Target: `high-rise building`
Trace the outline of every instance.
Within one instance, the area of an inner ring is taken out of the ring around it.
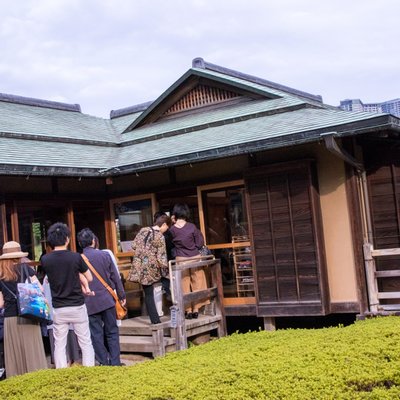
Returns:
[[[351,111],[359,111],[381,113],[388,113],[398,117],[400,117],[400,98],[396,99],[379,103],[368,103],[364,104],[360,99],[347,99],[340,101],[340,108],[344,110]]]

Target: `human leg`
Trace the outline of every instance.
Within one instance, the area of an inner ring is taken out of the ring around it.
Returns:
[[[6,317],[4,323],[4,341],[5,363],[7,377],[24,374],[25,373],[48,368],[39,325],[32,321],[18,317]]]
[[[156,307],[154,299],[153,286],[154,285],[142,285],[144,291],[146,308],[149,315],[150,320],[152,324],[156,324],[161,322]]]
[[[190,280],[191,278],[191,287],[193,292],[195,291],[199,291],[207,289],[207,283],[205,273],[201,266],[197,268],[195,268],[191,269]],[[197,312],[198,314],[199,309],[203,306],[210,303],[209,299],[197,302],[193,305],[193,313]]]
[[[64,307],[60,308],[53,308],[53,326],[54,348],[54,362],[56,368],[65,368],[69,365],[67,363],[66,348],[71,312],[70,307]]]
[[[74,330],[70,327],[67,338],[67,345],[66,349],[67,353],[67,360],[70,365],[74,363],[77,363],[81,364],[81,358],[79,345],[76,334],[75,334]]]
[[[104,332],[105,339],[108,348],[110,365],[115,366],[121,365],[120,356],[119,333],[117,324],[115,307],[113,307],[108,309],[103,312]]]
[[[170,279],[163,277],[161,278],[161,282],[162,288],[163,290],[166,295],[166,299],[170,301],[171,301],[171,294],[170,283]]]
[[[75,309],[75,318],[71,322],[79,343],[82,353],[82,366],[95,366],[94,355],[94,351],[91,339],[89,324],[89,319],[87,314],[87,310],[85,305],[77,307],[70,307]]]
[[[96,360],[102,365],[109,365],[108,358],[108,351],[105,346],[104,329],[103,316],[103,312],[99,313],[95,314],[89,316],[89,322],[92,344],[94,349],[95,355]]]
[[[190,284],[191,279],[190,274],[190,270],[186,269],[187,270],[182,270],[182,279],[181,283],[182,285],[182,290],[183,294],[186,294],[191,292],[191,282]],[[186,306],[185,311],[186,313],[190,313],[192,312],[192,308],[191,304],[190,304]]]

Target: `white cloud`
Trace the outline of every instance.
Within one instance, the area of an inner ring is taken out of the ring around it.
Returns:
[[[334,104],[347,97],[358,97],[365,101],[379,101],[400,97],[400,81],[397,76],[400,56],[396,50],[400,27],[397,21],[400,10],[400,3],[396,0],[385,0],[378,2],[372,0],[336,1],[305,0],[300,2],[296,0],[255,0],[248,2],[236,0],[171,0],[167,2],[160,0],[26,0],[22,1],[0,0],[0,92],[49,99],[62,99],[67,102],[81,104],[83,112],[106,117],[111,110],[154,99],[160,95],[191,66],[191,59],[200,56],[208,61],[323,96],[326,102]]]

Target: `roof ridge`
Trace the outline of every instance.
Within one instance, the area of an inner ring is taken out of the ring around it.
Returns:
[[[45,100],[34,98],[15,95],[0,93],[0,101],[18,104],[32,106],[47,108],[60,110],[77,112],[81,113],[81,108],[79,104],[71,104],[53,101]]]
[[[153,102],[154,101],[147,101],[149,102],[142,103],[135,105],[115,110],[111,110],[110,115],[110,119],[112,119],[123,116],[127,115],[146,110]]]
[[[280,84],[261,78],[234,70],[214,64],[206,62],[203,58],[199,57],[192,60],[192,67],[202,69],[209,70],[227,75],[237,78],[245,80],[275,89],[290,93],[307,99],[323,103],[322,96],[312,94]]]

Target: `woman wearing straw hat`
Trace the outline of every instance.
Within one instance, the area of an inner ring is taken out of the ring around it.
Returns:
[[[47,363],[39,324],[25,318],[18,317],[18,312],[16,296],[17,294],[17,284],[20,280],[22,272],[22,258],[27,257],[28,253],[22,252],[19,243],[12,241],[4,244],[3,249],[3,253],[0,257],[0,307],[5,307],[4,318],[4,344],[6,375],[9,377],[47,368]],[[33,269],[27,267],[32,282],[38,282]]]

